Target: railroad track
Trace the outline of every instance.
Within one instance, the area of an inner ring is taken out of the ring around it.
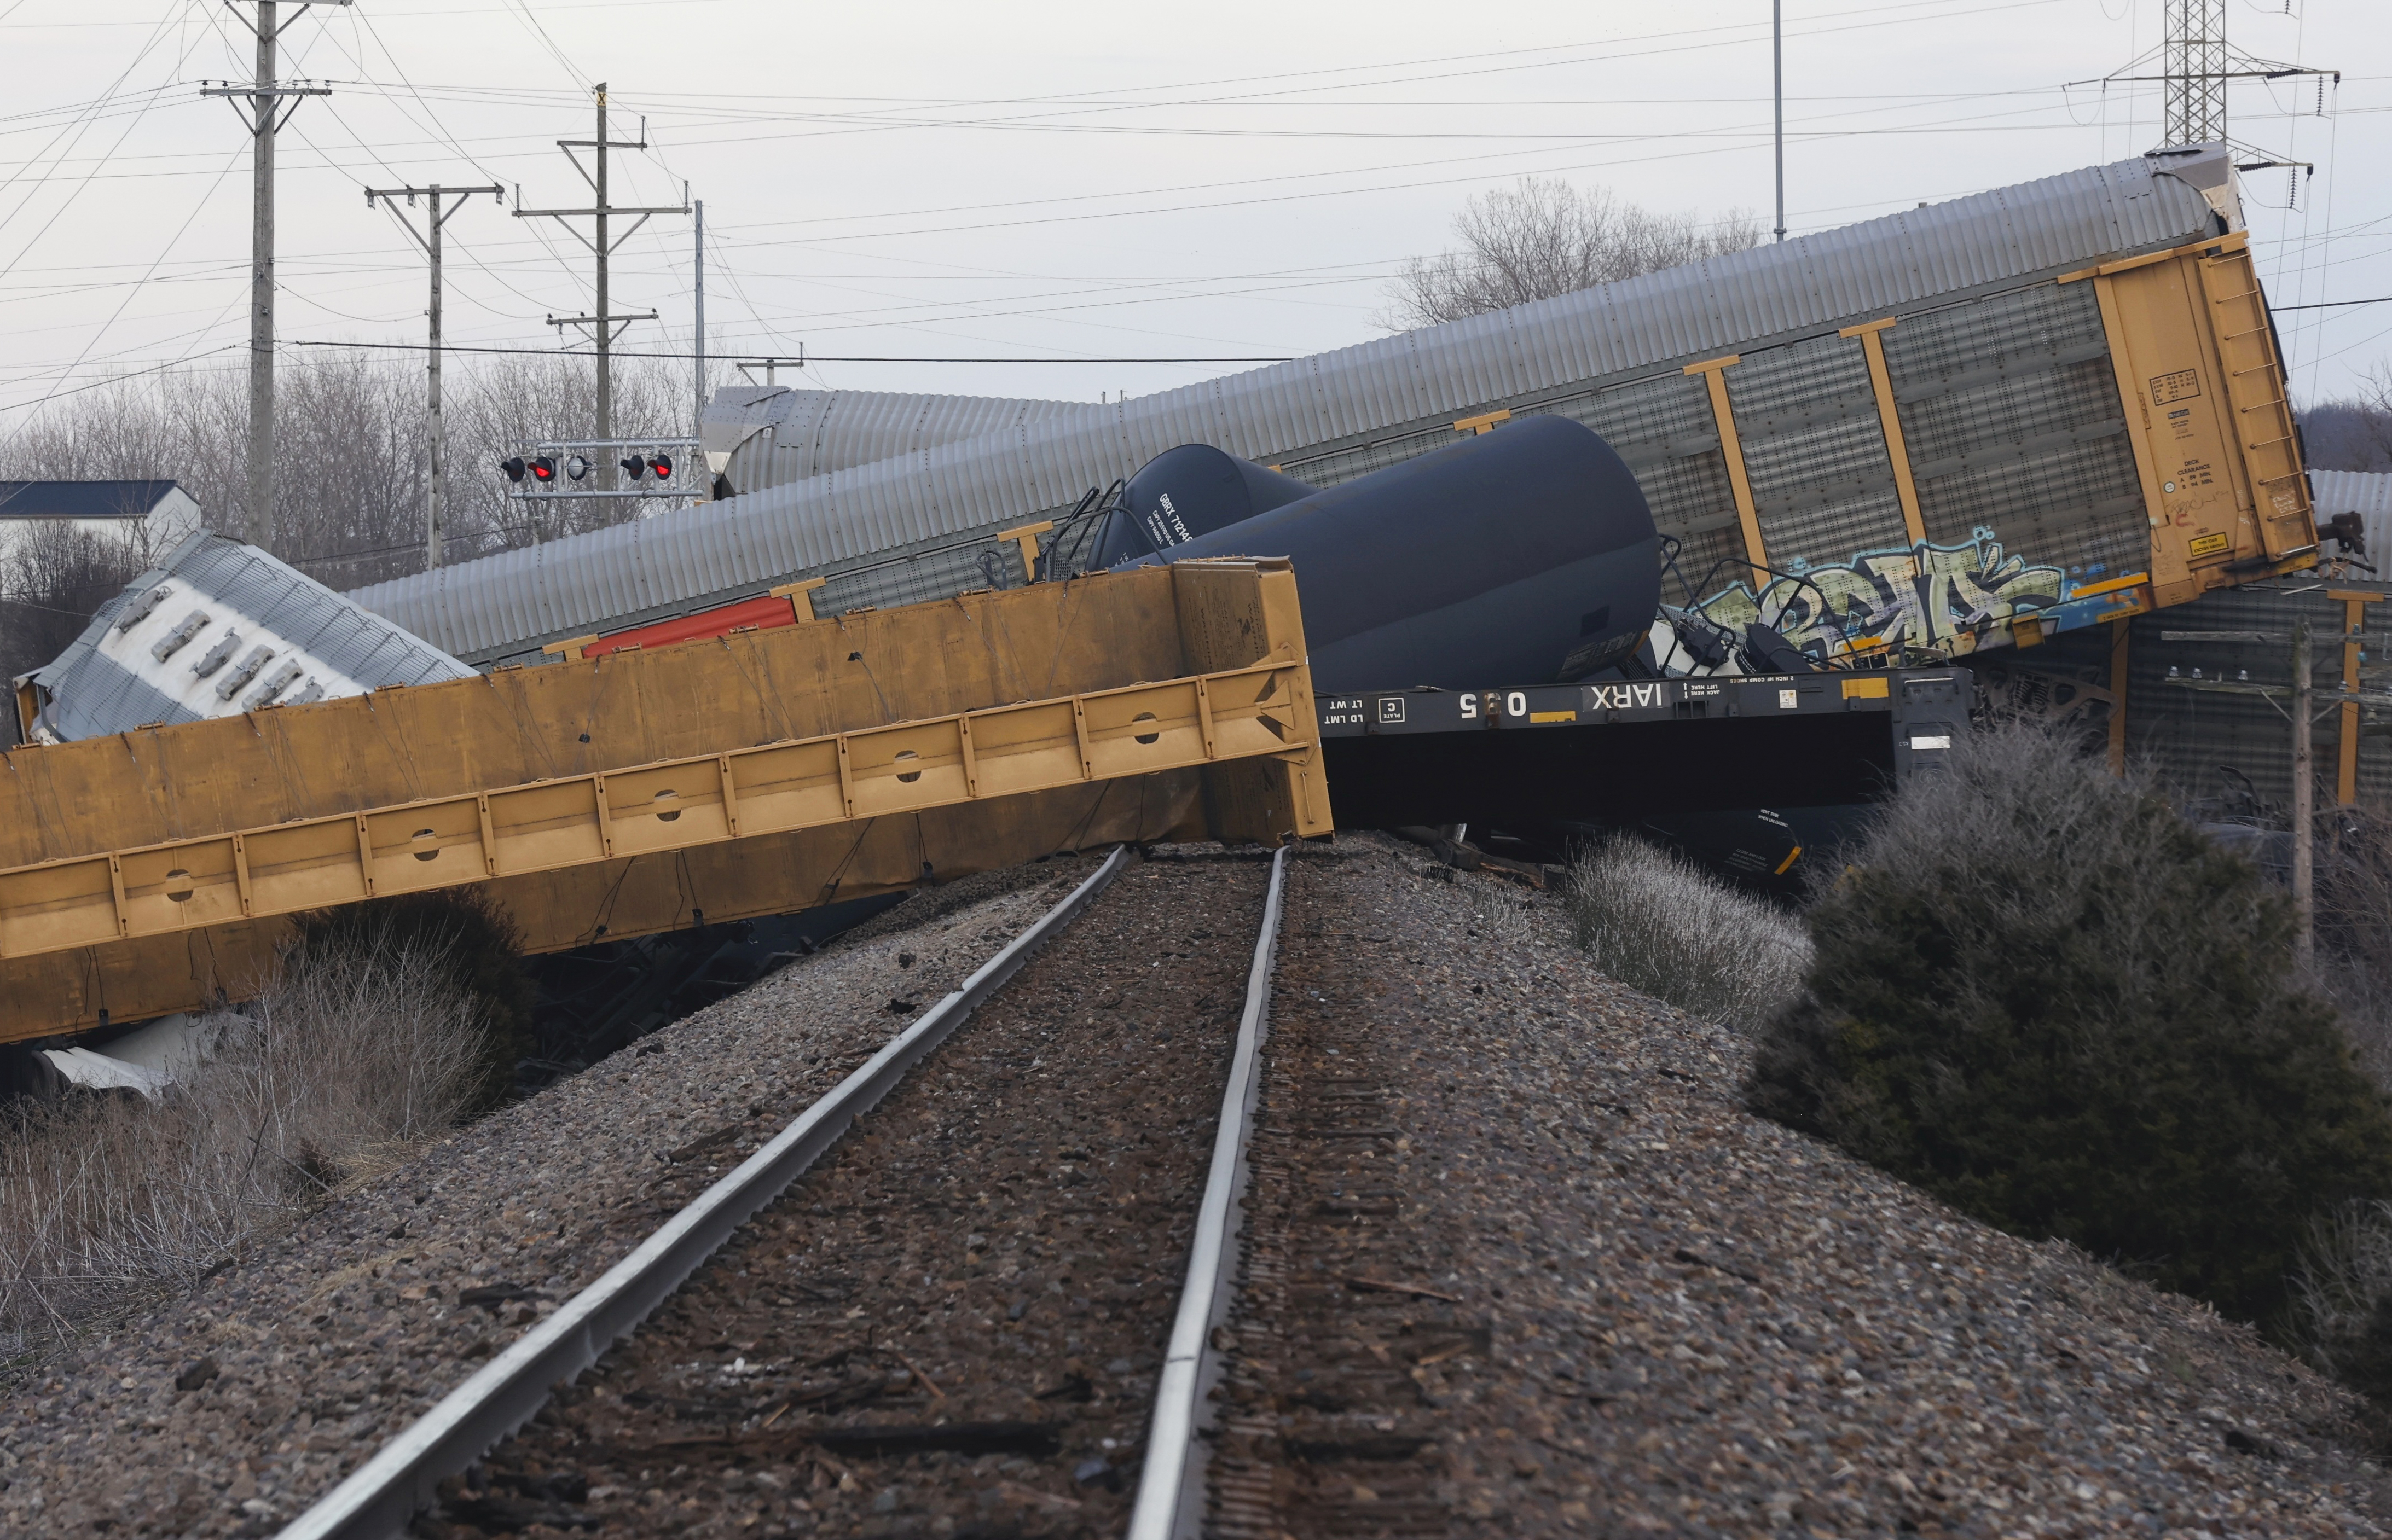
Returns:
[[[1124,848],[960,987],[592,1286],[538,1324],[282,1532],[287,1540],[370,1540],[460,1525],[489,1534],[540,1525],[633,1533],[771,1534],[838,1522],[868,1533],[1128,1533],[1144,1540],[1198,1534],[1206,1503],[1204,1409],[1234,1283],[1232,1255],[1287,858],[1136,861]]]

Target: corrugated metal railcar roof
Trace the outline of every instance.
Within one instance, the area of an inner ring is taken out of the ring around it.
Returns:
[[[1607,380],[1658,373],[1687,361],[1769,344],[2197,239],[2216,229],[2211,206],[2192,186],[2140,158],[2078,171],[1220,379],[826,472],[763,492],[358,589],[356,600],[463,655],[487,660],[530,653],[542,642],[746,596],[792,576],[938,542],[1061,506],[1175,445],[1198,440],[1266,462],[1411,423],[1424,425]]]
[[[2360,516],[2367,544],[2368,559],[2381,569],[2392,570],[2385,559],[2392,554],[2392,473],[2312,470],[2308,472],[2317,519],[2320,525],[2344,511],[2357,511]]]
[[[701,434],[708,453],[731,457],[721,470],[742,495],[882,459],[903,457],[942,445],[1036,423],[1064,421],[1102,410],[1088,403],[963,395],[741,386],[718,389],[706,409]]]
[[[83,634],[57,659],[28,676],[47,697],[36,726],[52,738],[68,741],[166,723],[238,714],[256,706],[354,694],[389,684],[417,684],[474,675],[471,667],[255,548],[200,530],[102,606]],[[239,675],[240,688],[220,696],[217,684]],[[216,665],[202,674],[192,665],[212,655]],[[243,675],[248,655],[262,650],[266,654]]]

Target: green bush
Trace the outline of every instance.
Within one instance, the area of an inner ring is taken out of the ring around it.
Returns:
[[[2330,1006],[2290,982],[2291,909],[2249,863],[2211,845],[2139,778],[2115,779],[2064,741],[2024,726],[1979,733],[1956,745],[1947,773],[1918,781],[1887,807],[1808,918],[1815,952],[1801,998],[1764,1027],[1746,1095],[1754,1111],[1823,1137],[1987,1222],[2030,1238],[2063,1237],[2167,1288],[2205,1299],[2231,1315],[2284,1326],[2291,1273],[2309,1216],[2338,1203],[2392,1196],[2392,1120]]]

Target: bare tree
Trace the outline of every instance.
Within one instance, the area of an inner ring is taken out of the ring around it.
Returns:
[[[1736,210],[1707,225],[1691,214],[1660,214],[1621,201],[1603,188],[1581,190],[1561,180],[1527,177],[1514,187],[1473,197],[1452,226],[1465,250],[1408,261],[1391,293],[1392,305],[1380,323],[1396,331],[1459,319],[1749,248],[1761,239],[1761,223],[1748,211]]]
[[[2359,388],[2350,397],[2318,402],[2299,413],[2308,463],[2315,469],[2379,472],[2392,471],[2392,366],[2379,365],[2365,375]]]
[[[134,518],[122,532],[95,532],[64,521],[33,521],[0,549],[0,686],[52,660],[80,635],[98,608],[148,566],[151,559],[143,522]],[[14,708],[0,710],[0,744],[13,744],[20,740]]]
[[[421,570],[427,446],[419,364],[411,356],[328,348],[290,359],[277,422],[278,555],[336,589],[349,589]],[[43,479],[171,478],[198,500],[209,528],[237,530],[247,488],[244,375],[194,368],[85,392],[24,425],[0,451],[0,476]],[[449,379],[450,560],[459,560],[639,517],[661,505],[628,499],[559,499],[550,507],[511,502],[498,466],[522,441],[583,433],[593,410],[594,379],[586,356],[504,357],[456,369]],[[624,360],[616,367],[616,413],[620,434],[672,436],[687,433],[689,392],[685,371],[667,361]]]

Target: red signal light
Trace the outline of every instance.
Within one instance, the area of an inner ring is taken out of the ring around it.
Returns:
[[[528,469],[536,481],[542,484],[552,483],[556,472],[555,461],[551,457],[541,456],[528,460]]]
[[[673,464],[671,458],[668,455],[658,454],[649,458],[647,463],[649,469],[660,479],[669,479],[672,473]]]

